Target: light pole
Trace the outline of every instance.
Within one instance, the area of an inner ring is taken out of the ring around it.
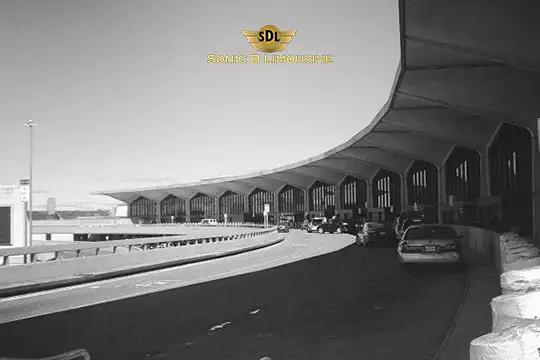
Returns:
[[[29,128],[30,133],[29,138],[29,199],[28,206],[29,204],[28,212],[29,230],[29,234],[27,244],[27,246],[32,246],[32,236],[33,232],[32,225],[32,214],[33,184],[33,128],[38,125],[29,119],[25,125]]]

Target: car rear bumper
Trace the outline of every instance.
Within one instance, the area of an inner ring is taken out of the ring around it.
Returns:
[[[461,263],[461,255],[457,252],[431,253],[404,253],[398,252],[398,258],[401,263]]]

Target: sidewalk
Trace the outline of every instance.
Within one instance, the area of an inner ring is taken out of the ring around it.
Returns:
[[[465,360],[469,359],[469,351],[470,341],[480,336],[491,332],[492,320],[492,316],[490,303],[492,299],[500,294],[500,278],[494,266],[478,266],[469,270],[469,281],[467,294],[456,322],[455,326],[445,344],[444,344],[435,360]]]

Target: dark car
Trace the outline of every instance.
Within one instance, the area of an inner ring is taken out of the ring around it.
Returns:
[[[287,221],[282,221],[278,223],[277,227],[277,231],[280,233],[289,233],[290,229],[289,224]]]
[[[424,222],[424,213],[417,211],[409,211],[411,212],[402,213],[395,219],[393,227],[393,233],[397,240],[401,240],[403,234],[407,229],[407,228],[411,226],[420,224]]]
[[[318,233],[322,234],[327,232],[333,234],[333,233],[342,234],[340,233],[345,233],[345,228],[342,222],[338,220],[331,220],[327,222],[320,225],[317,229]]]
[[[378,222],[366,222],[356,235],[356,243],[359,245],[367,246],[373,243],[383,244],[388,243],[393,239],[392,229],[386,224]]]

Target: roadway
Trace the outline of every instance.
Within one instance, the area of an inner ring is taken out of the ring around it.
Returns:
[[[87,348],[94,359],[213,359],[258,360],[265,356],[275,359],[432,359],[453,320],[464,286],[465,274],[436,269],[403,274],[398,267],[394,248],[362,248],[352,244],[354,239],[348,235],[319,235],[293,231],[282,244],[253,252],[203,263],[57,290],[0,300],[0,356],[23,357],[41,357],[79,348]]]

